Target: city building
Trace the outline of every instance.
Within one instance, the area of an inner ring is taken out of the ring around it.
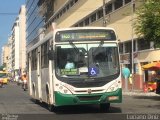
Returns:
[[[8,45],[4,45],[2,48],[2,65],[6,67],[5,68],[9,67],[7,65],[9,53],[9,46]]]
[[[16,18],[14,23],[12,27],[11,34],[8,39],[8,45],[10,49],[10,55],[8,57],[8,67],[9,65],[8,71],[12,71],[15,74],[21,74],[24,70],[25,72],[26,66],[26,35],[25,28],[26,30],[26,25],[25,21],[26,23],[25,10],[25,5],[22,5],[19,11],[19,15]]]
[[[19,36],[19,21],[18,17],[17,17],[12,27],[12,32],[11,35],[12,41],[11,45],[12,43],[11,48],[12,54],[12,58],[11,61],[12,59],[11,63],[12,69],[15,73],[15,71],[19,71],[20,68],[19,63],[19,51],[20,53],[19,48],[19,43],[20,43],[19,39],[20,41]]]
[[[143,84],[148,78],[144,76],[151,74],[142,70],[142,65],[152,62],[160,60],[160,56],[156,55],[160,53],[159,49],[156,49],[153,47],[154,43],[152,42],[147,42],[142,38],[138,38],[134,31],[133,26],[136,16],[135,12],[146,0],[37,0],[35,1],[31,0],[27,0],[26,3],[27,13],[26,11],[27,17],[27,29],[26,27],[27,34],[26,39],[27,37],[27,48],[32,44],[36,43],[40,38],[41,33],[45,33],[45,34],[49,33],[52,29],[52,23],[56,23],[57,28],[73,27],[94,26],[98,26],[113,27],[116,31],[118,35],[120,42],[120,51],[121,65],[129,68],[134,75],[133,84],[134,89],[143,89]]]
[[[26,36],[27,46],[31,45],[35,43],[40,39],[38,38],[40,33],[41,33],[42,30],[43,32],[44,21],[45,23],[44,18],[45,17],[41,15],[41,12],[39,7],[38,4],[39,1],[37,0],[26,0]]]
[[[7,66],[6,64],[7,68],[6,66],[7,71],[11,72],[12,70],[12,48],[11,50],[12,46],[12,37],[10,35],[8,38],[8,43],[7,44],[9,48],[9,53],[7,61]]]
[[[20,55],[19,60],[19,65],[21,66],[19,66],[21,70],[21,72],[25,72],[26,70],[26,10],[25,5],[22,5],[19,11],[19,31],[20,29],[19,34],[19,43],[20,41],[19,46],[19,57]]]

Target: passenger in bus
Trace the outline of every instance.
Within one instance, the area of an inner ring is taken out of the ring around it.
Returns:
[[[74,60],[72,55],[68,54],[67,57],[67,62],[65,66],[65,69],[74,69],[75,67],[75,65]]]

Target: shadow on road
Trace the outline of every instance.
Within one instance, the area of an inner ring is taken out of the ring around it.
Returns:
[[[85,114],[90,113],[122,113],[122,111],[120,107],[112,107],[112,104],[109,110],[105,112],[100,110],[100,109],[99,105],[77,105],[75,106],[61,106],[56,108],[53,112],[57,114],[83,114],[87,113]],[[36,104],[37,104],[46,109],[48,109],[48,107],[46,103],[41,103],[36,101],[32,99],[29,99]]]
[[[80,114],[95,113],[121,113],[122,112],[121,109],[117,107],[112,107],[112,105],[108,111],[102,111],[100,110],[98,105],[78,105],[76,106],[67,106],[59,107],[55,113],[60,114]]]
[[[160,101],[160,96],[134,96],[135,99],[150,99],[156,101]]]
[[[147,105],[147,108],[151,108],[159,110],[160,109],[160,105]],[[158,110],[157,112],[159,113]]]

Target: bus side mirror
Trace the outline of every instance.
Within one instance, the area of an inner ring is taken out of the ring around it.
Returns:
[[[48,52],[48,56],[49,60],[54,60],[55,58],[54,54],[54,50],[49,50]]]

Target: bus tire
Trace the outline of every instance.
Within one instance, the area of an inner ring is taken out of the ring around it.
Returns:
[[[33,83],[32,88],[32,95],[34,98],[35,99],[36,98],[36,94],[35,85]]]
[[[54,110],[54,105],[52,105],[50,100],[49,89],[47,85],[46,84],[46,89],[47,101],[47,107],[50,112],[53,112]]]
[[[47,107],[50,112],[56,111],[55,110],[55,106],[51,104],[50,105],[50,101],[49,94],[47,94]]]
[[[33,100],[34,103],[37,104],[39,103],[39,100],[36,99],[36,94],[35,85],[33,84],[32,88]]]
[[[55,111],[54,110],[54,105],[48,104],[48,110],[51,112]]]
[[[102,112],[106,112],[109,111],[110,105],[110,103],[104,103],[100,104],[100,109]]]

